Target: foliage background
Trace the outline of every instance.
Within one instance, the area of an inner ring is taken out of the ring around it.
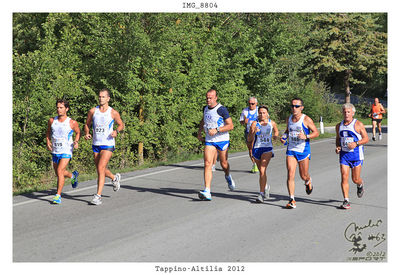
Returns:
[[[88,110],[97,104],[97,91],[107,86],[112,92],[111,106],[120,112],[127,129],[117,140],[117,149],[109,166],[113,169],[131,168],[139,165],[138,147],[143,143],[145,163],[169,159],[176,156],[202,152],[203,147],[195,137],[205,101],[205,92],[212,87],[219,92],[219,102],[227,107],[233,119],[235,128],[231,133],[231,149],[245,149],[242,137],[243,128],[239,124],[239,115],[249,96],[256,96],[260,103],[268,105],[272,119],[282,123],[289,113],[288,102],[294,96],[301,96],[305,103],[305,111],[316,123],[322,115],[327,122],[340,120],[340,109],[332,100],[332,92],[344,92],[343,73],[352,70],[351,88],[353,94],[382,97],[386,94],[387,38],[387,14],[359,14],[211,13],[14,13],[13,21],[13,192],[41,189],[43,184],[55,184],[50,155],[45,146],[45,135],[48,119],[55,115],[55,99],[63,97],[70,101],[69,116],[78,121],[82,130]],[[92,174],[94,168],[90,143],[81,138],[80,147],[75,152],[69,168]],[[374,41],[368,48],[363,41]]]

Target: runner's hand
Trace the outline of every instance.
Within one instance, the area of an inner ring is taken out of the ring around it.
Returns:
[[[91,134],[87,134],[83,137],[87,140],[90,140],[92,138]]]

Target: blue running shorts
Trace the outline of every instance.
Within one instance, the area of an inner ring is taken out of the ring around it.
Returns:
[[[341,165],[345,165],[351,167],[349,168],[353,168],[361,165],[362,166],[363,164],[363,160],[357,160],[352,159],[349,157],[347,157],[347,154],[341,154],[339,158],[339,161]]]
[[[113,152],[115,150],[115,146],[107,146],[99,145],[101,146],[93,145],[92,146],[93,152],[96,153],[100,153],[100,151],[105,150],[107,150]]]
[[[71,159],[72,156],[69,154],[52,154],[52,159],[53,163],[54,163],[58,164],[61,158],[62,159],[64,158]]]
[[[230,142],[228,141],[222,141],[220,142],[205,142],[205,145],[208,146],[212,146],[216,147],[217,150],[222,151],[223,151],[227,150],[230,144]]]
[[[307,158],[311,159],[311,154],[309,152],[301,153],[295,151],[289,150],[287,150],[286,155],[287,156],[292,156],[296,158],[298,162],[299,162],[306,159]]]
[[[361,165],[362,167],[363,163],[363,160],[351,161],[343,159],[341,159],[340,162],[341,165],[350,166],[348,167],[353,168]]]
[[[259,148],[253,148],[252,150],[252,154],[255,159],[260,160],[262,155],[263,154],[268,152],[272,152],[272,157],[274,157],[273,148],[271,147],[263,147]]]

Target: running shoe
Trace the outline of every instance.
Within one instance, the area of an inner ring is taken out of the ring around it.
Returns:
[[[92,202],[91,200],[91,204],[95,205],[99,205],[103,203],[102,202],[101,196],[100,196],[96,194],[93,196]]]
[[[265,199],[269,199],[270,197],[270,185],[267,185],[265,191]]]
[[[232,191],[236,190],[235,189],[235,183],[231,175],[230,174],[227,176],[225,176],[225,178],[228,184],[228,188]]]
[[[212,165],[212,171],[216,171],[216,169],[215,165]]]
[[[361,198],[363,196],[364,192],[364,187],[363,189],[364,183],[360,186],[361,185],[357,185],[357,194],[358,198]]]
[[[251,173],[255,173],[259,172],[258,168],[256,164],[257,163],[254,163],[251,170]]]
[[[379,134],[378,139],[381,140],[382,140],[382,134]]]
[[[71,179],[71,182],[72,188],[76,188],[78,185],[78,180],[79,172],[76,170],[72,172],[73,176]]]
[[[340,208],[345,209],[350,209],[351,207],[350,206],[350,202],[348,200],[344,200],[342,204],[341,203]]]
[[[260,192],[257,198],[256,197],[256,202],[259,203],[263,203],[265,199],[265,195],[261,193]]]
[[[287,205],[286,204],[286,208],[291,209],[297,208],[296,207],[296,201],[294,199],[290,199]]]
[[[209,191],[203,190],[205,191],[200,191],[198,194],[199,198],[202,200],[204,200],[211,201],[212,197],[211,199],[211,193]]]
[[[112,180],[113,187],[113,191],[116,192],[120,189],[120,183],[121,175],[118,173],[116,173],[114,180]]]
[[[313,185],[310,183],[312,183],[312,179],[310,177],[310,181],[309,179],[308,183],[305,184],[306,189],[306,193],[309,195],[312,193],[313,189]]]
[[[376,141],[376,137],[374,135],[372,138],[373,141]]]
[[[52,201],[53,204],[61,204],[61,196],[58,194],[56,194]]]

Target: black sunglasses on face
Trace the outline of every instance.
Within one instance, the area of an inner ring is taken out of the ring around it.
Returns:
[[[255,105],[257,103],[248,103],[251,105]]]
[[[302,106],[303,105],[291,105],[291,108],[298,108]]]

